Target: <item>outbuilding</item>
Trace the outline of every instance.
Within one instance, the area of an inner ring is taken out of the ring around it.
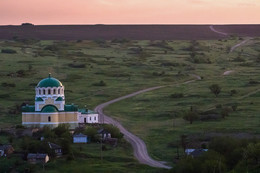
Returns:
[[[41,163],[43,164],[48,162],[49,161],[49,157],[48,154],[36,153],[29,153],[27,156],[27,161],[32,164]]]
[[[194,158],[194,157],[198,157],[202,155],[203,153],[208,151],[208,149],[186,149],[185,152],[185,154],[190,156]]]
[[[3,156],[7,156],[13,153],[14,151],[14,147],[13,149],[12,145],[6,144],[8,145],[0,145],[0,157]]]
[[[98,132],[98,134],[103,138],[101,139],[110,138],[111,138],[111,133],[106,130],[102,128],[103,129],[99,129]]]
[[[63,152],[62,154],[62,147],[56,144],[49,142],[48,143],[48,144],[50,148],[55,154],[57,157],[62,156]]]
[[[85,135],[81,133],[79,134],[77,134],[73,135],[73,143],[87,143],[88,142],[88,138],[87,135]]]

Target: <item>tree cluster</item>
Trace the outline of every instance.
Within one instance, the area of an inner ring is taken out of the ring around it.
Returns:
[[[260,170],[260,140],[254,139],[238,139],[230,137],[217,137],[210,141],[209,146],[209,150],[200,156],[193,158],[191,156],[187,156],[181,159],[177,164],[171,171],[175,173],[188,173],[186,172],[193,173],[217,173],[230,172],[243,173],[247,172],[254,173],[258,173]]]

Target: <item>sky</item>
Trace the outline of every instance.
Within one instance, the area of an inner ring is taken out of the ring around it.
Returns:
[[[27,22],[37,25],[54,24],[136,24],[260,24],[260,0],[0,0],[0,25],[18,25]]]

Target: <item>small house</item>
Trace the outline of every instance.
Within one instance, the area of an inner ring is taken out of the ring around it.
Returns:
[[[40,163],[43,164],[48,162],[49,160],[49,158],[48,154],[36,153],[29,153],[27,156],[27,161],[32,164]]]
[[[79,134],[77,134],[73,135],[73,143],[87,143],[88,142],[88,138],[87,135],[85,135],[81,133]]]
[[[185,154],[194,158],[194,157],[198,157],[202,155],[203,153],[208,151],[208,149],[186,149],[185,152]]]
[[[103,138],[101,139],[110,138],[111,138],[111,133],[106,130],[102,128],[103,129],[98,130],[98,134]]]
[[[48,143],[48,144],[50,148],[55,154],[57,157],[62,156],[63,152],[62,154],[62,147],[56,144],[49,142]]]
[[[0,145],[0,157],[5,156],[7,156],[13,153],[14,151],[14,147],[13,149],[12,145]]]

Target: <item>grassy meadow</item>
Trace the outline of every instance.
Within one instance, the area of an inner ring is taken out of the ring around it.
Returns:
[[[20,107],[22,103],[34,104],[35,87],[40,80],[47,77],[49,72],[62,82],[65,87],[66,104],[73,103],[93,109],[99,104],[144,88],[161,85],[166,85],[167,87],[139,95],[116,103],[106,108],[105,112],[122,123],[127,129],[143,139],[147,144],[149,152],[153,158],[166,161],[172,164],[177,154],[177,147],[182,153],[180,146],[180,135],[187,135],[191,147],[205,141],[210,137],[221,134],[249,136],[254,135],[259,135],[260,131],[259,127],[260,123],[259,95],[260,70],[259,66],[260,58],[260,38],[255,38],[230,54],[229,50],[232,46],[242,41],[242,38],[231,37],[221,40],[187,41],[151,41],[147,40],[141,41],[118,40],[106,41],[102,40],[88,41],[42,41],[30,40],[0,41],[0,82],[0,128],[6,128],[21,124],[21,116]],[[137,170],[150,171],[156,169],[138,164],[134,159],[131,149],[118,148],[107,152],[102,164],[94,159],[93,164],[87,168],[101,171],[113,164],[111,172],[121,168],[124,172]],[[225,107],[229,108],[233,105],[237,105],[237,109],[224,118],[220,118],[195,121],[191,124],[182,118],[191,106],[195,108],[204,115],[220,115],[221,109]],[[50,163],[54,170],[49,172],[69,172],[67,168],[74,166],[80,172],[86,168],[80,163],[85,163],[88,159],[82,158],[68,164],[61,160],[54,161]],[[222,89],[218,97],[211,93],[208,87],[212,84],[218,84]],[[83,151],[87,155],[94,151],[96,158],[100,153],[95,150],[96,145],[86,145]],[[196,78],[191,75],[199,75],[202,79],[186,84],[182,83]],[[119,154],[123,155],[123,160],[115,158],[112,162],[109,157],[115,157]],[[17,53],[3,53],[7,49],[15,50]],[[233,70],[231,74],[224,77],[223,72]],[[172,97],[174,93],[183,94],[180,98]],[[236,93],[231,95],[231,91],[235,89]],[[4,140],[0,135],[0,140]]]

